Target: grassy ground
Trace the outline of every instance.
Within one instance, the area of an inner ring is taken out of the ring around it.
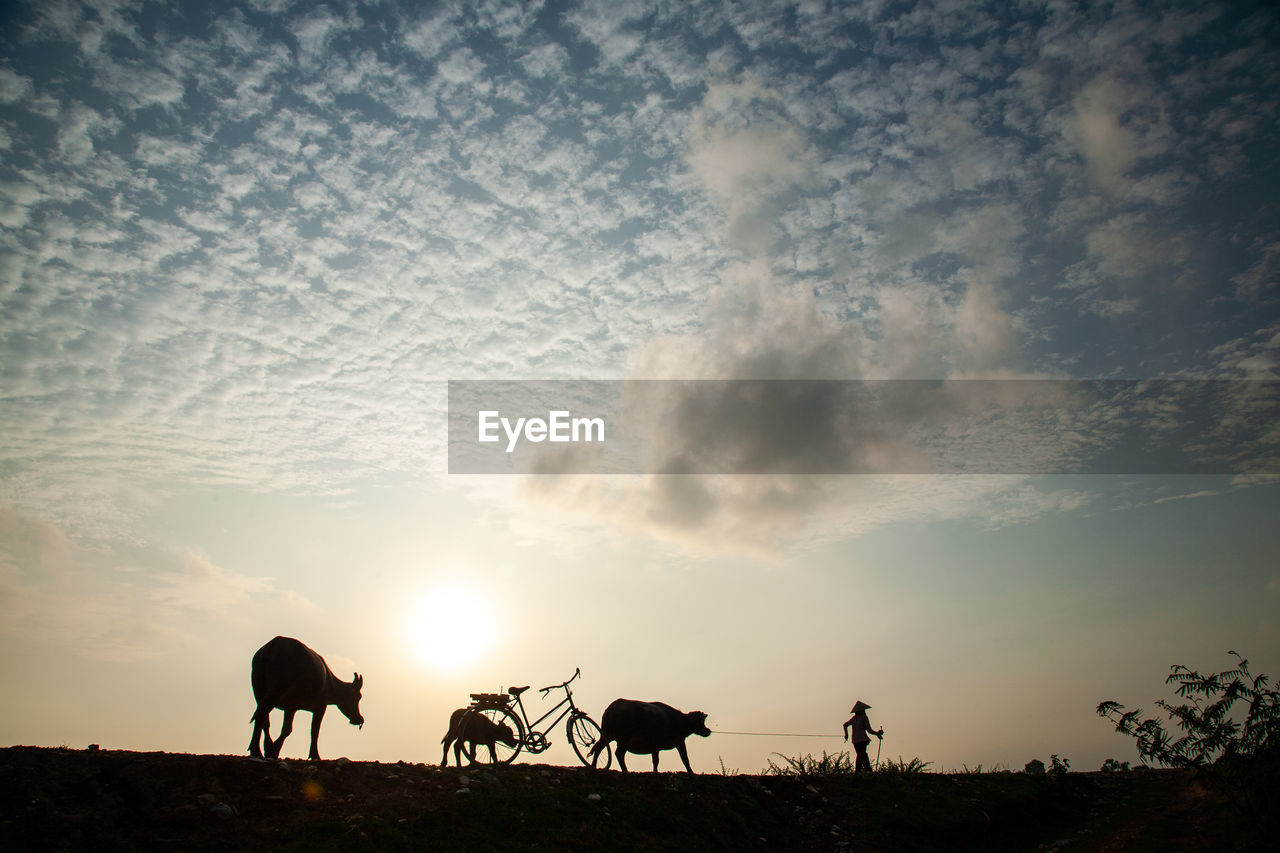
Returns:
[[[1071,773],[1057,778],[1016,773],[777,776],[630,773],[517,763],[492,769],[459,769],[407,763],[262,761],[242,757],[16,747],[0,750],[0,833],[19,849],[350,850],[647,850],[748,850],[917,851],[948,850],[1240,850],[1245,840],[1223,805],[1181,772]]]

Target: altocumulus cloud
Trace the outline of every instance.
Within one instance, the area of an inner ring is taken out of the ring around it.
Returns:
[[[1280,226],[1264,200],[1275,196],[1277,14],[1264,6],[1115,4],[1105,9],[985,5],[741,4],[473,4],[346,6],[186,3],[180,10],[70,2],[16,6],[0,56],[0,362],[5,499],[66,525],[81,494],[127,496],[96,503],[128,521],[130,503],[160,500],[171,491],[210,485],[338,495],[379,479],[413,478],[444,470],[444,378],[850,378],[1274,376],[1280,328],[1273,276]],[[828,531],[926,510],[891,495],[859,502],[867,484],[780,478],[744,481],[657,481],[601,499],[602,481],[570,502],[715,543],[757,530],[761,541],[812,523]],[[981,510],[972,483],[922,487],[939,515]],[[981,486],[994,518],[1012,518],[1000,496],[1034,497],[1014,483]]]

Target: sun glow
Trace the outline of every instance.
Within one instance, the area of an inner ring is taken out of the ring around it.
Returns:
[[[496,602],[476,588],[454,584],[436,588],[422,595],[409,612],[406,633],[414,656],[420,664],[439,672],[454,672],[483,661],[496,647],[498,621],[495,615]]]

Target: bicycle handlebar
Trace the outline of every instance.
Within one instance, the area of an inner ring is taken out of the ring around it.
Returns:
[[[575,668],[575,673],[571,678],[561,684],[548,686],[540,689],[540,692],[544,694],[552,690],[564,687],[566,688],[571,682],[580,676],[580,668]]]

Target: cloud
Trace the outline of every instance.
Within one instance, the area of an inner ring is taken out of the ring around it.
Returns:
[[[805,183],[814,165],[812,155],[800,132],[785,117],[781,96],[749,77],[738,83],[721,83],[709,85],[701,106],[692,113],[689,129],[687,161],[692,171],[726,210],[735,242],[742,246],[754,246],[767,239],[776,215],[775,204],[799,184]]]
[[[1138,159],[1138,140],[1135,132],[1122,124],[1120,115],[1123,109],[1123,92],[1117,82],[1107,77],[1099,77],[1089,83],[1074,100],[1074,122],[1078,145],[1093,178],[1104,189],[1117,194],[1122,193],[1129,185],[1125,175]]]
[[[1221,492],[1214,490],[1202,490],[1182,494],[1167,496],[1156,499],[1153,503],[1157,505],[1164,503],[1183,500],[1192,500],[1203,497],[1211,497],[1218,496]]]
[[[260,610],[282,608],[303,614],[318,612],[317,606],[293,590],[282,590],[269,579],[249,577],[218,566],[197,555],[187,555],[181,571],[148,571],[124,559],[119,552],[138,549],[115,545],[86,548],[72,541],[58,525],[8,507],[0,507],[0,626],[1,631],[54,644],[87,659],[120,662],[159,658],[172,654],[193,641],[193,621],[198,617],[226,627]],[[168,554],[152,555],[160,565],[174,559]]]
[[[1245,271],[1235,276],[1233,280],[1241,297],[1250,300],[1257,300],[1269,291],[1274,289],[1280,281],[1280,240],[1258,240],[1254,247],[1254,252],[1258,259]]]
[[[536,78],[550,78],[565,72],[568,66],[569,56],[562,46],[552,43],[544,43],[528,50],[521,59],[522,66],[529,75]]]
[[[431,17],[418,20],[405,28],[402,37],[404,44],[424,58],[433,59],[448,45],[461,36],[452,20],[453,14],[457,10],[451,10],[446,7],[441,7],[440,11]]]
[[[202,610],[212,613],[225,613],[247,606],[255,599],[261,598],[272,589],[267,579],[247,577],[230,573],[216,566],[205,558],[197,555],[188,555],[183,571],[162,573],[157,577],[158,587],[152,594],[154,600],[164,605],[189,610]]]
[[[219,567],[200,555],[188,554],[181,572],[162,572],[155,575],[151,599],[162,607],[191,612],[200,612],[227,620],[244,611],[260,608],[282,608],[300,613],[319,613],[320,607],[295,590],[281,590],[272,579],[247,576]]]
[[[1209,376],[1240,379],[1272,380],[1280,378],[1280,323],[1274,323],[1258,329],[1250,334],[1219,345],[1210,354],[1211,362],[1205,371]]]
[[[0,584],[4,584],[0,600],[7,621],[16,620],[23,617],[28,598],[27,591],[22,584],[23,573],[29,569],[44,572],[58,572],[66,563],[72,551],[70,544],[60,530],[52,524],[24,515],[6,507],[0,507],[0,561]]]
[[[992,400],[916,396],[910,383],[886,386],[888,395],[871,410],[830,405],[831,397],[810,383],[794,381],[772,386],[780,398],[762,409],[776,415],[766,422],[756,419],[762,408],[753,401],[749,421],[734,409],[742,402],[729,393],[709,399],[701,386],[687,391],[678,383],[654,383],[658,397],[632,403],[654,420],[650,476],[592,481],[574,477],[536,479],[527,486],[536,499],[626,524],[627,518],[651,534],[697,549],[766,552],[801,542],[867,530],[896,521],[930,517],[983,516],[984,501],[1000,499],[987,523],[1007,523],[1016,517],[1009,495],[1035,492],[1019,478],[942,478],[942,485],[911,477],[842,477],[783,473],[755,476],[694,476],[689,471],[740,469],[745,462],[761,471],[822,471],[852,464],[860,471],[889,473],[926,467],[906,430],[920,423],[958,423],[986,411]],[[631,377],[806,380],[859,378],[873,374],[901,335],[907,349],[928,346],[937,340],[937,328],[927,325],[916,334],[904,331],[904,323],[887,318],[881,339],[871,340],[856,324],[842,323],[819,309],[810,292],[777,282],[762,260],[729,269],[720,288],[709,298],[698,334],[657,337],[633,354]],[[982,347],[1008,330],[996,320],[994,331],[983,329],[984,316],[1002,317],[998,309],[981,305],[981,293],[954,312],[952,347]],[[1008,440],[1023,433],[1017,423],[985,424],[997,453],[1012,453]],[[1047,498],[1023,502],[1027,518],[1055,509],[1069,511],[1080,504]],[[1041,465],[1069,448],[1022,441],[1023,452],[1041,455]],[[914,489],[921,494],[914,504],[904,496]]]
[[[292,26],[292,32],[298,43],[301,62],[310,63],[322,60],[327,56],[329,43],[336,33],[341,33],[350,27],[349,23],[323,10],[311,11]]]
[[[1049,514],[1077,511],[1090,505],[1097,496],[1086,490],[1047,489],[1017,475],[953,476],[921,475],[860,476],[665,476],[639,477],[558,477],[527,481],[522,515],[538,519],[536,525],[521,527],[544,539],[550,531],[563,531],[574,517],[599,524],[596,535],[619,540],[635,534],[663,543],[683,554],[705,559],[728,555],[767,562],[828,543],[853,540],[894,524],[965,520],[988,529],[1029,522]],[[574,528],[577,541],[593,541],[590,529]]]
[[[975,371],[993,367],[998,368],[1007,362],[1011,354],[1016,353],[1017,336],[1012,317],[1000,307],[994,285],[986,281],[974,281],[966,290],[955,317],[956,340],[961,354],[961,363]]]
[[[72,165],[83,165],[94,153],[93,135],[97,132],[112,126],[112,121],[91,108],[76,102],[69,107],[61,118],[60,125],[57,135],[57,145],[60,152]]]
[[[31,96],[33,87],[31,79],[8,68],[0,67],[0,103],[12,104],[21,101]]]
[[[118,589],[104,589],[90,567],[96,556],[76,548],[59,528],[47,522],[7,508],[0,508],[0,607],[4,608],[0,631],[55,644],[91,660],[122,661],[159,657],[182,637],[182,631],[172,625],[164,625],[150,619]]]
[[[619,66],[638,51],[643,41],[643,35],[639,27],[628,27],[627,24],[640,20],[647,10],[640,4],[619,7],[613,4],[596,2],[589,0],[565,15],[566,22],[577,28],[584,39],[591,43],[599,50],[601,61],[607,66]]]
[[[850,378],[866,374],[864,338],[859,329],[843,325],[819,309],[810,292],[778,282],[763,261],[756,261],[728,268],[720,285],[709,296],[702,317],[703,334],[661,336],[636,349],[628,369],[632,378],[799,379]]]
[[[172,107],[180,103],[184,95],[183,82],[162,68],[115,63],[104,63],[101,72],[101,84],[115,96],[117,103],[130,110],[139,110],[151,107]]]

